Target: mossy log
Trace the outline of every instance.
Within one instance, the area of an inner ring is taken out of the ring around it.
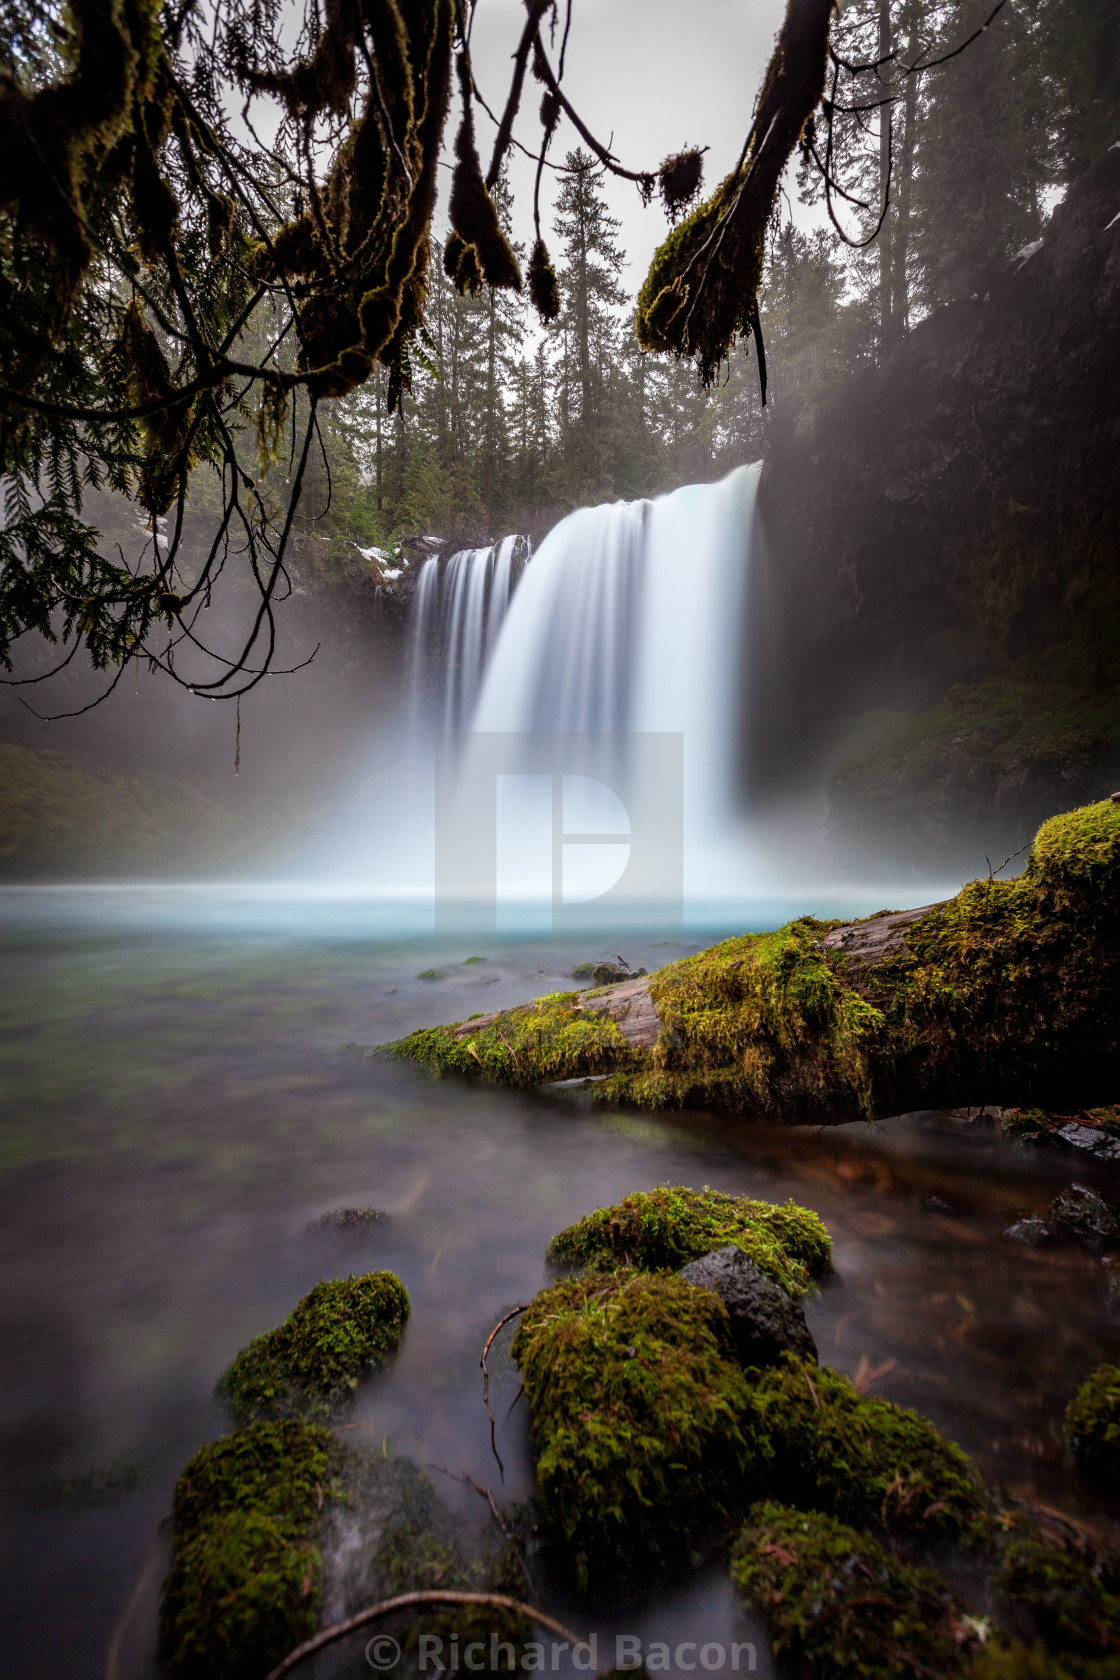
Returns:
[[[498,1014],[419,1031],[380,1051],[421,1061],[439,1070],[524,1086],[584,1077],[596,1099],[651,1108],[699,1106],[772,1121],[850,1121],[926,1108],[989,1104],[1069,1109],[1113,1101],[1120,1054],[1120,802],[1104,801],[1048,820],[1037,833],[1021,877],[972,881],[946,902],[846,923],[802,917],[771,933],[741,935],[633,982],[550,995]]]

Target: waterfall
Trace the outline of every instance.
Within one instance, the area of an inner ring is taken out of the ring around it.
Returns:
[[[516,580],[528,557],[529,545],[524,538],[509,536],[496,546],[458,551],[448,558],[429,558],[417,578],[410,619],[409,706],[414,735],[433,728],[447,734],[467,727],[476,703],[487,661],[497,644]]]
[[[546,536],[515,593],[484,676],[471,727],[478,732],[675,732],[683,736],[686,873],[697,882],[717,851],[739,847],[736,802],[739,697],[742,690],[741,639],[752,516],[760,466],[738,469],[716,484],[688,486],[653,500],[578,510]]]
[[[561,932],[579,926],[679,926],[682,909],[752,896],[760,886],[757,849],[749,845],[737,805],[743,628],[757,468],[741,468],[715,484],[689,486],[653,499],[576,510],[553,529],[531,557],[523,537],[426,561],[419,573],[410,609],[403,717],[379,730],[347,796],[347,815],[334,826],[356,872],[397,894],[435,893],[436,928],[451,932],[451,906],[462,906],[462,929]]]

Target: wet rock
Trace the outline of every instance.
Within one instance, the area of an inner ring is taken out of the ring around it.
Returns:
[[[728,1308],[738,1353],[743,1362],[757,1367],[775,1363],[786,1350],[802,1360],[816,1360],[817,1350],[800,1305],[788,1293],[764,1274],[738,1247],[730,1246],[709,1253],[683,1267],[679,1274],[687,1283],[716,1292]]]
[[[926,1211],[937,1213],[949,1213],[953,1212],[952,1206],[936,1194],[930,1194],[923,1199],[922,1206]]]
[[[1085,1186],[1073,1184],[1053,1200],[1049,1210],[1051,1218],[1069,1233],[1084,1237],[1120,1237],[1120,1225],[1114,1212],[1099,1194]]]
[[[1070,1121],[1058,1127],[1053,1136],[1072,1147],[1088,1151],[1103,1159],[1120,1159],[1120,1142],[1097,1128],[1085,1125],[1075,1121]]]
[[[1037,1246],[1048,1239],[1050,1233],[1047,1224],[1041,1217],[1033,1215],[1019,1219],[1004,1232],[1005,1237],[1025,1244],[1032,1247]]]
[[[596,985],[606,985],[645,977],[647,972],[645,968],[635,969],[620,955],[615,962],[605,961],[591,965],[583,964],[573,972],[573,977],[584,977],[588,972]]]
[[[386,1220],[387,1216],[383,1211],[373,1208],[338,1207],[323,1213],[317,1220],[308,1225],[307,1232],[336,1230],[348,1232],[366,1231],[375,1225]]]

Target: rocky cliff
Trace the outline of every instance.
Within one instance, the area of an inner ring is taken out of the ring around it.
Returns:
[[[1120,144],[1098,160],[1057,205],[1041,241],[1020,253],[990,293],[943,308],[919,323],[884,366],[774,411],[760,493],[763,550],[753,576],[749,770],[756,793],[779,788],[789,768],[821,748],[835,719],[889,706],[910,715],[893,740],[858,766],[846,765],[832,787],[833,834],[858,850],[871,835],[892,831],[923,861],[950,854],[965,830],[998,843],[1030,834],[1040,817],[1112,791],[1120,756]],[[932,715],[947,704],[969,716]]]

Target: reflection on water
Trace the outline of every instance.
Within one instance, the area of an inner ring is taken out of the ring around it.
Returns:
[[[762,1130],[704,1116],[661,1119],[577,1108],[551,1098],[436,1081],[414,1067],[370,1062],[341,1050],[557,988],[574,962],[600,952],[511,943],[456,950],[358,936],[222,934],[216,924],[121,931],[73,895],[63,910],[7,917],[0,1030],[3,1384],[0,1388],[5,1673],[140,1680],[153,1672],[154,1614],[167,1548],[161,1529],[178,1469],[197,1446],[229,1427],[211,1392],[217,1375],[252,1335],[277,1321],[321,1275],[388,1265],[405,1279],[414,1308],[399,1359],[365,1386],[348,1421],[354,1436],[503,1490],[490,1450],[478,1368],[480,1345],[503,1311],[541,1287],[548,1237],[589,1208],[664,1179],[804,1202],[819,1211],[835,1237],[836,1276],[806,1308],[822,1356],[877,1394],[918,1407],[1010,1488],[1091,1517],[1102,1514],[1065,1465],[1058,1429],[1063,1405],[1088,1368],[1120,1352],[1100,1258],[1077,1246],[1024,1249],[1001,1235],[1016,1210],[1039,1210],[1071,1178],[1108,1188],[1101,1166],[1005,1143],[991,1123],[918,1115],[872,1128]],[[733,1608],[718,1566],[628,1618],[625,1629],[652,1640],[755,1638],[761,1673],[769,1672],[764,1639]],[[507,1497],[524,1497],[531,1482],[523,1401],[499,1428]],[[360,1234],[306,1230],[323,1211],[341,1205],[383,1207],[391,1219]],[[683,951],[632,939],[623,954],[650,968]],[[551,1600],[565,1620],[614,1632],[556,1594]],[[501,1421],[518,1384],[499,1367],[495,1412]],[[476,1495],[438,1474],[441,1496],[468,1509]]]

